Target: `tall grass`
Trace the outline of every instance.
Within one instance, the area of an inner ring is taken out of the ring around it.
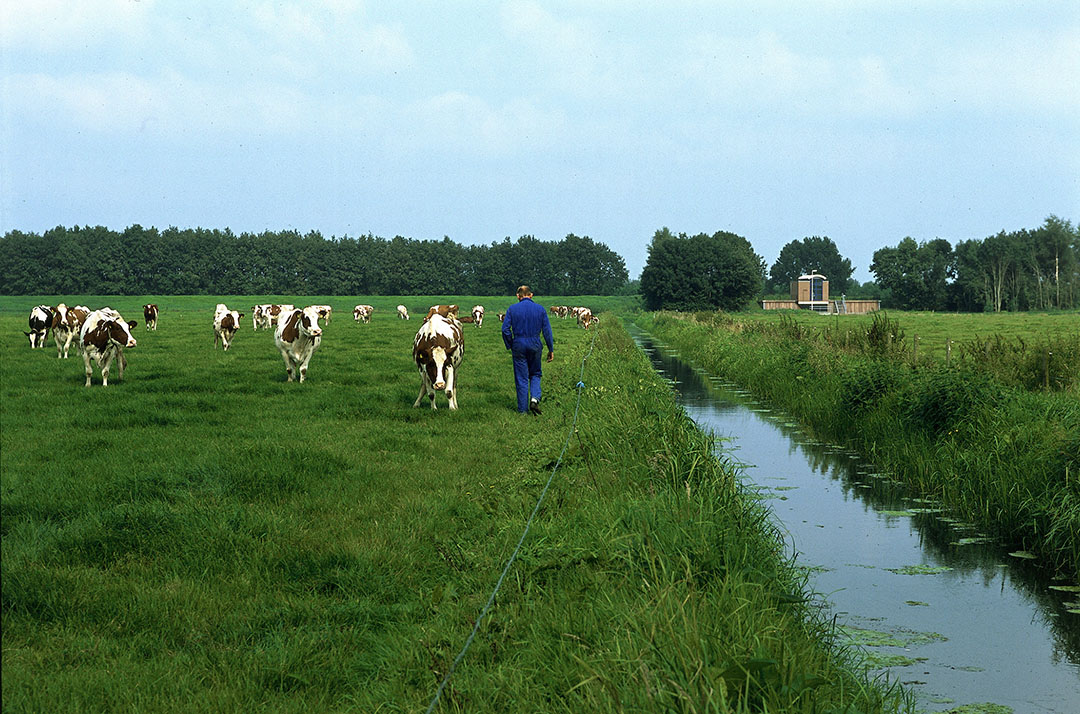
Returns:
[[[62,360],[13,339],[1,346],[0,473],[2,484],[3,707],[5,711],[421,711],[463,643],[552,468],[572,422],[579,366],[595,333],[555,320],[556,362],[545,366],[543,417],[516,414],[509,361],[495,326],[467,328],[457,413],[410,408],[420,383],[409,355],[416,326],[380,309],[366,326],[335,318],[303,384],[288,383],[269,333],[242,330],[228,353],[212,349],[211,306],[162,298],[159,331],[139,332],[124,380],[84,389],[81,359]],[[830,645],[832,631],[820,621],[763,510],[737,491],[732,467],[712,457],[712,443],[686,419],[647,362],[612,319],[605,319],[586,367],[579,427],[518,562],[440,704],[440,711],[895,711],[906,706],[902,694],[867,681],[855,656]],[[25,316],[0,310],[0,327],[12,334]],[[112,306],[135,318],[134,302]],[[418,308],[440,299],[413,298]]]
[[[889,336],[900,332],[895,325],[878,330],[879,342],[854,351],[844,344],[798,334],[798,323],[765,330],[725,316],[641,315],[642,325],[707,369],[737,381],[789,411],[824,436],[853,444],[883,469],[890,470],[925,495],[939,499],[948,508],[1020,548],[1037,551],[1049,566],[1080,578],[1080,402],[1072,388],[1062,392],[1035,391],[1006,384],[987,371],[964,366],[949,368],[909,364]]]

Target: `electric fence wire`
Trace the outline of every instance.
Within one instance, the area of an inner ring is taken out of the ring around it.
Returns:
[[[577,395],[572,423],[565,442],[548,479],[526,523],[522,534],[512,554],[505,565],[489,598],[477,617],[471,632],[443,679],[431,702],[426,710],[426,714],[431,714],[460,662],[461,662],[474,639],[483,620],[493,604],[497,594],[509,570],[517,557],[534,519],[546,495],[565,454],[576,428],[584,385],[583,378],[586,360],[591,356],[599,329],[594,334],[588,350],[582,359],[579,379],[576,385]]]

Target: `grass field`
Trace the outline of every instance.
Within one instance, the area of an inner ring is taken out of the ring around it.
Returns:
[[[1001,338],[1015,344],[1018,339],[1029,345],[1036,345],[1059,336],[1080,335],[1080,312],[970,313],[925,312],[885,310],[887,316],[898,321],[910,348],[915,336],[919,338],[918,351],[925,357],[941,361],[946,360],[947,340],[953,343],[953,358],[958,358],[962,344]],[[740,319],[778,322],[785,317],[796,320],[801,324],[819,330],[837,331],[854,328],[866,331],[873,319],[873,314],[857,315],[823,315],[801,310],[765,311],[759,310],[739,315]]]
[[[421,711],[427,706],[496,581],[564,445],[570,445],[520,557],[438,708],[445,711],[896,711],[906,706],[899,691],[884,692],[860,673],[854,656],[829,645],[833,634],[803,593],[804,577],[783,561],[783,540],[756,503],[738,492],[733,468],[712,457],[713,444],[679,411],[666,387],[610,314],[596,334],[556,319],[556,361],[545,367],[544,416],[516,414],[509,361],[494,320],[479,329],[465,325],[466,351],[459,379],[459,412],[412,407],[420,382],[411,360],[411,342],[420,320],[399,321],[392,311],[399,298],[306,300],[333,304],[336,311],[303,385],[289,383],[269,331],[252,332],[248,315],[229,352],[213,349],[213,297],[160,297],[159,331],[145,332],[139,307],[147,298],[103,299],[67,298],[94,308],[108,304],[140,322],[124,379],[85,389],[81,357],[58,360],[52,346],[32,351],[21,334],[30,305],[56,299],[4,298],[0,303],[0,330],[13,337],[0,346],[0,480],[2,487],[3,708],[5,712],[176,711]],[[582,362],[588,352],[577,433],[568,443]],[[358,301],[377,305],[371,324],[353,324],[350,307]],[[245,313],[261,296],[221,300]],[[443,297],[403,300],[416,313]],[[491,316],[501,305],[481,299]]]

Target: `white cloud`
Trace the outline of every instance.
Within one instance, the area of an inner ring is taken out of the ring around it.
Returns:
[[[7,0],[0,4],[0,48],[9,49],[18,48],[52,52],[94,46],[107,42],[115,42],[143,34],[154,5],[153,0],[80,0],[76,2],[69,0]]]
[[[493,106],[479,97],[457,92],[448,92],[413,103],[400,109],[393,126],[387,126],[387,139],[391,142],[390,151],[407,153],[432,151],[469,154],[491,157],[533,150],[556,141],[565,123],[565,116],[558,110],[544,110],[527,100],[514,100],[500,106]]]

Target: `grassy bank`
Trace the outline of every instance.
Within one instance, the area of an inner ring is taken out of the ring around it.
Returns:
[[[828,339],[792,323],[748,321],[718,314],[680,315],[661,313],[640,315],[640,325],[710,371],[738,382],[799,418],[827,438],[856,446],[881,468],[892,472],[926,496],[940,500],[947,509],[1018,548],[1037,552],[1045,565],[1080,578],[1080,403],[1074,388],[1045,392],[1005,384],[986,371],[968,365],[914,364],[904,358],[904,349],[886,339],[877,344]],[[1069,374],[1078,367],[1072,363],[1062,373]]]
[[[242,330],[228,353],[214,350],[208,315],[217,298],[162,298],[159,331],[138,329],[124,380],[84,389],[81,359],[57,360],[53,348],[31,351],[22,337],[0,345],[2,526],[3,705],[4,711],[420,711],[426,707],[484,604],[566,440],[575,407],[580,364],[588,350],[578,429],[518,560],[440,704],[440,711],[894,711],[901,704],[850,673],[849,654],[826,646],[831,633],[802,598],[800,576],[784,563],[782,541],[758,506],[738,492],[732,468],[713,458],[710,443],[680,412],[666,387],[612,318],[596,336],[556,320],[557,360],[546,367],[543,417],[516,414],[508,359],[496,329],[467,327],[457,413],[410,408],[420,383],[409,357],[417,321],[404,322],[382,309],[367,326],[338,317],[327,328],[304,385],[288,384],[270,333]],[[21,305],[0,312],[0,330],[16,335],[26,317]],[[142,297],[108,301],[134,320]],[[411,298],[417,309],[437,299]],[[222,299],[235,308],[248,299]]]

